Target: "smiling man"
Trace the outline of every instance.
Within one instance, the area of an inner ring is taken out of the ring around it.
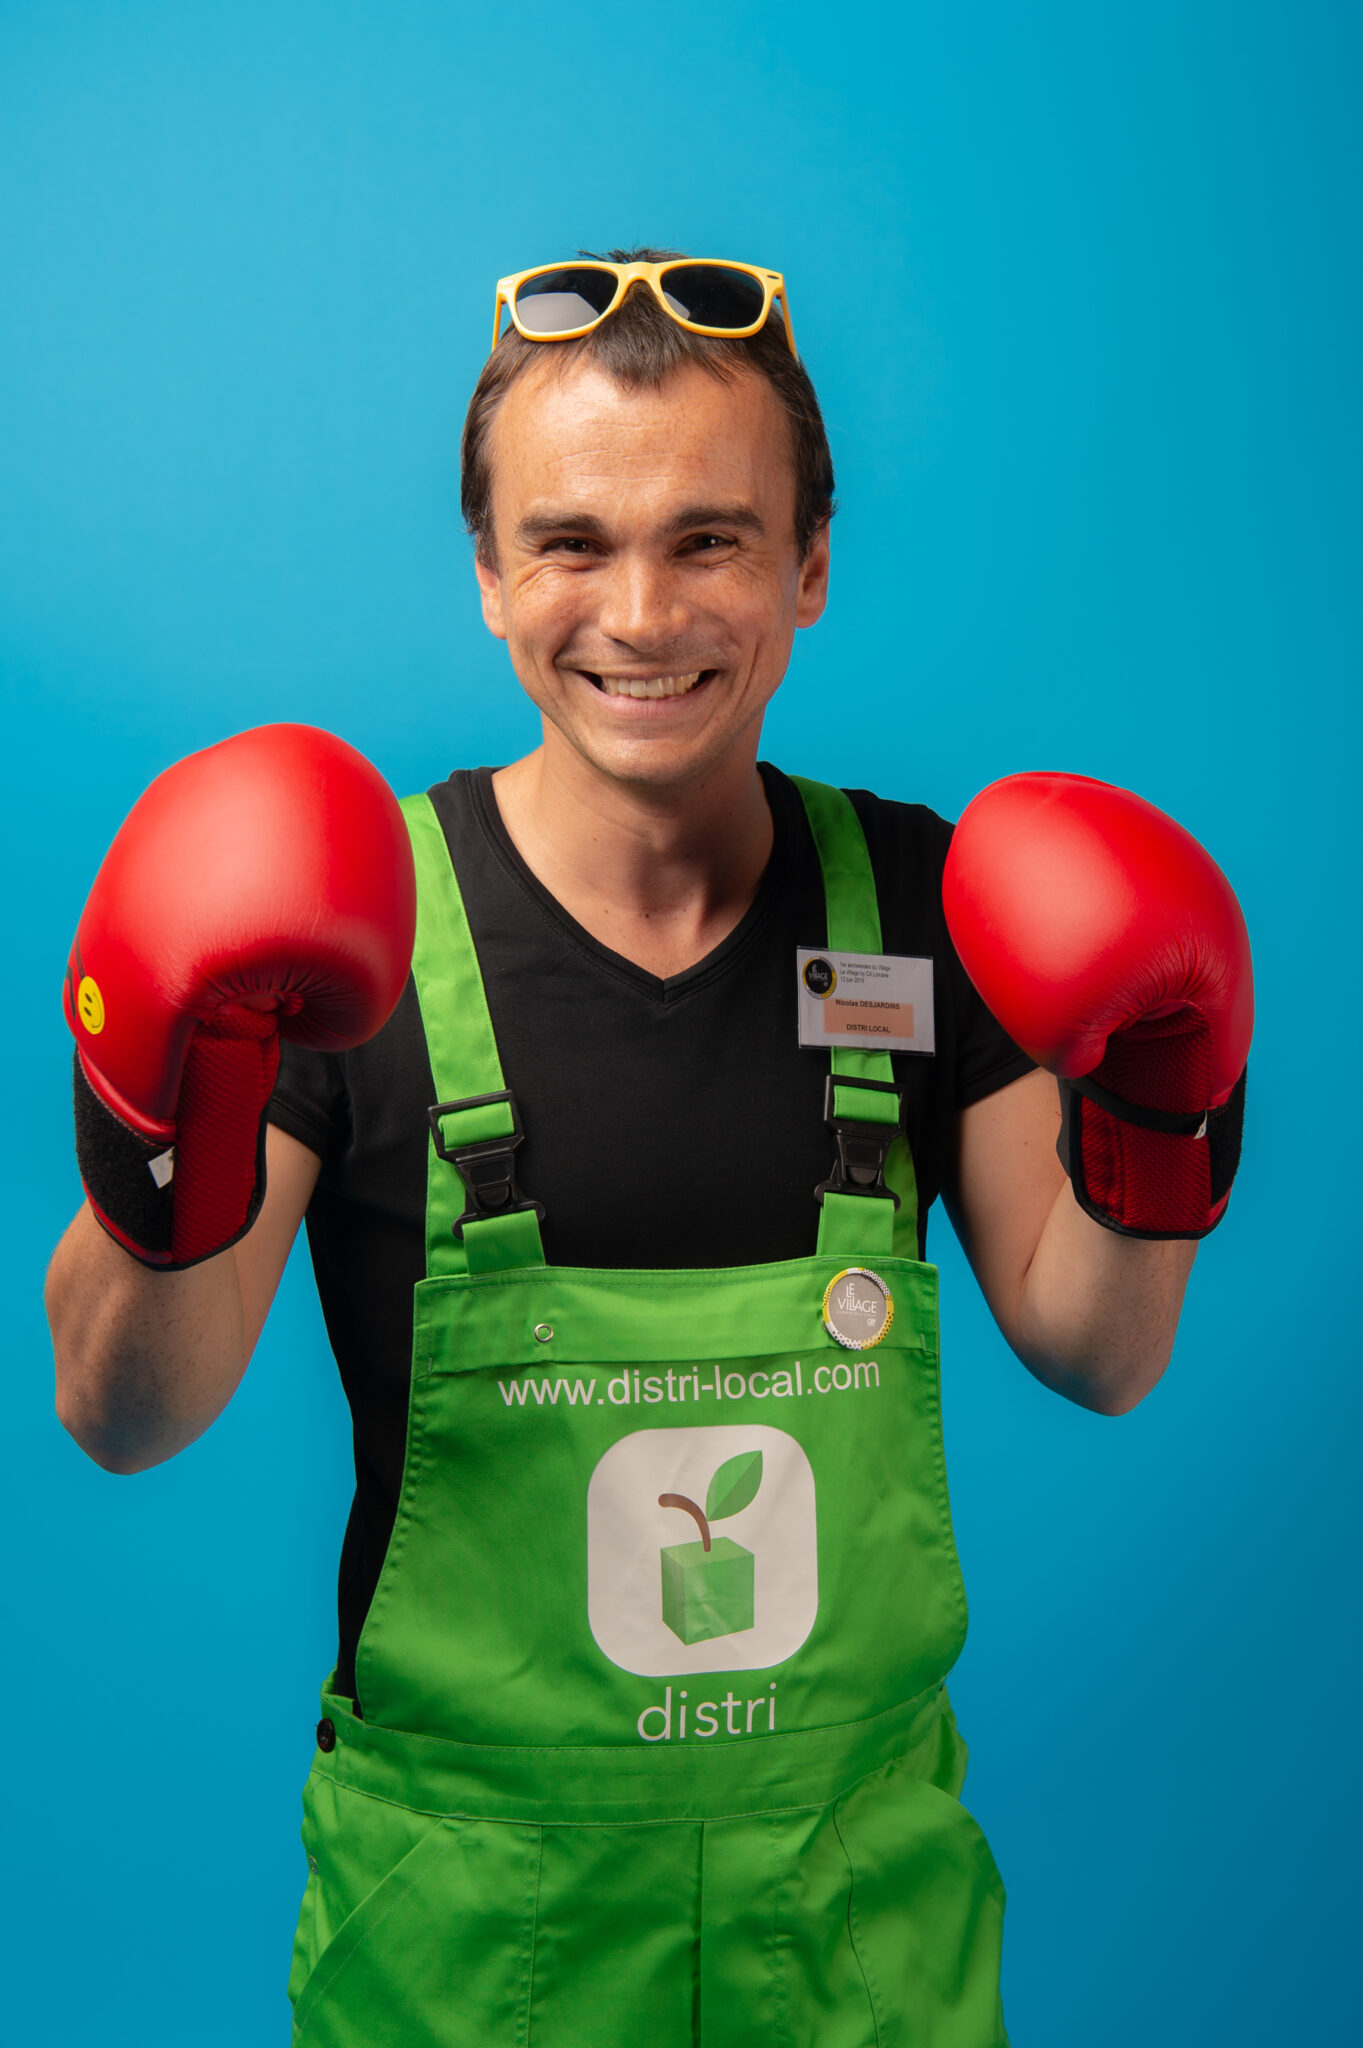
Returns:
[[[1005,2040],[999,1993],[1002,1886],[960,1797],[965,1758],[942,1684],[963,1643],[965,1609],[941,1474],[935,1274],[924,1262],[927,1211],[941,1193],[1007,1342],[1046,1384],[1104,1414],[1129,1410],[1167,1365],[1195,1240],[1221,1217],[1234,1167],[1249,1010],[1241,927],[1208,857],[1140,800],[1075,777],[1021,777],[978,800],[959,836],[925,808],[791,779],[757,759],[764,712],[827,592],[833,469],[777,273],[635,251],[519,275],[498,288],[511,315],[474,392],[464,438],[464,495],[485,619],[543,720],[542,744],[500,771],[459,771],[404,807],[418,890],[412,975],[397,1002],[366,984],[343,1053],[286,1046],[249,1213],[149,1250],[85,1121],[86,1204],[57,1254],[49,1286],[63,1420],[110,1470],[139,1471],[194,1440],[238,1384],[302,1218],[355,1425],[356,1493],[340,1570],[340,1642],[305,1800],[308,1879],[291,1980],[296,2040],[349,2048],[530,2041],[540,2048],[920,2044],[993,2048]],[[88,958],[71,981],[81,1087],[128,1123],[127,1093],[102,1080]],[[328,971],[354,992],[357,922],[405,962],[401,899],[354,906]],[[360,875],[396,873],[383,819],[359,784],[346,802]],[[259,1039],[271,1006],[313,1000],[308,973],[250,982],[231,1027]],[[328,933],[328,868],[296,922]],[[157,1189],[169,1153],[146,1125]]]

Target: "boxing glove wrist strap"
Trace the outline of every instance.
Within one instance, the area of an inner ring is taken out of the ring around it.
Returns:
[[[223,1251],[243,1236],[257,1217],[266,1189],[265,1148],[268,1104],[278,1070],[279,1046],[276,1016],[230,1005],[195,1030],[185,1062],[173,1140],[143,1136],[114,1111],[94,1086],[77,1051],[74,1069],[75,1138],[80,1174],[93,1214],[110,1236],[144,1264],[159,1270],[183,1270]]]
[[[1240,1160],[1247,1068],[1222,1106],[1183,1114],[1132,1104],[1088,1077],[1059,1081],[1062,1123],[1056,1149],[1081,1207],[1100,1224],[1120,1234],[1153,1239],[1200,1239],[1216,1227],[1224,1213]]]
[[[1197,1138],[1206,1136],[1210,1111],[1196,1111],[1189,1113],[1172,1112],[1131,1103],[1087,1076],[1061,1082],[1063,1087],[1069,1087],[1123,1122],[1145,1129],[1170,1135]]]
[[[162,1265],[170,1262],[172,1207],[173,1149],[165,1138],[147,1139],[117,1116],[88,1083],[78,1051],[74,1057],[74,1113],[77,1162],[87,1199],[98,1221],[121,1245],[147,1264]]]

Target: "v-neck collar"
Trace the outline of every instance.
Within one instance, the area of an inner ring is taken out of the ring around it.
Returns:
[[[495,770],[486,766],[466,775],[473,815],[490,849],[514,884],[534,902],[563,938],[601,970],[628,983],[660,1004],[673,1003],[723,977],[747,954],[764,929],[781,894],[804,816],[797,792],[787,777],[767,762],[757,764],[773,819],[773,847],[749,907],[730,933],[706,955],[678,975],[659,977],[601,942],[568,912],[525,863],[505,828],[491,783]]]

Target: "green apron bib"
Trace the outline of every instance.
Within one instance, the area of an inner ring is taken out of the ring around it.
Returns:
[[[935,1269],[918,1262],[915,1178],[888,1055],[840,1048],[831,1055],[828,1110],[842,1162],[822,1198],[814,1257],[714,1271],[564,1269],[545,1264],[537,1210],[514,1181],[519,1125],[503,1079],[473,944],[438,818],[424,796],[405,803],[420,883],[414,976],[438,1095],[429,1150],[426,1277],[418,1284],[405,1468],[395,1526],[356,1657],[357,1703],[325,1690],[318,1751],[303,1799],[309,1870],[289,1985],[296,2043],[332,2048],[999,2048],[1002,1887],[982,1834],[958,1802],[966,1757],[942,1685],[965,1640],[966,1608],[950,1524],[941,1438]],[[880,951],[875,885],[857,817],[841,792],[800,783],[824,871],[829,950]],[[866,1273],[892,1299],[892,1321],[871,1348],[847,1348],[825,1327],[825,1293],[879,1298]]]

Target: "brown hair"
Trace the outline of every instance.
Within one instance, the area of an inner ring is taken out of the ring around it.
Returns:
[[[463,429],[461,503],[465,522],[482,560],[492,562],[491,479],[488,440],[495,414],[510,387],[533,365],[562,369],[586,357],[599,364],[623,389],[658,388],[677,370],[691,363],[724,382],[748,370],[762,376],[775,391],[790,424],[795,487],[795,536],[801,560],[835,510],[833,466],[819,404],[807,372],[788,346],[781,317],[774,304],[764,327],[751,337],[733,340],[691,334],[663,311],[650,289],[636,283],[613,314],[584,337],[559,343],[530,342],[509,326],[490,354],[472,395]],[[641,248],[609,251],[605,260],[579,250],[592,260],[659,262],[675,259],[681,252]]]

